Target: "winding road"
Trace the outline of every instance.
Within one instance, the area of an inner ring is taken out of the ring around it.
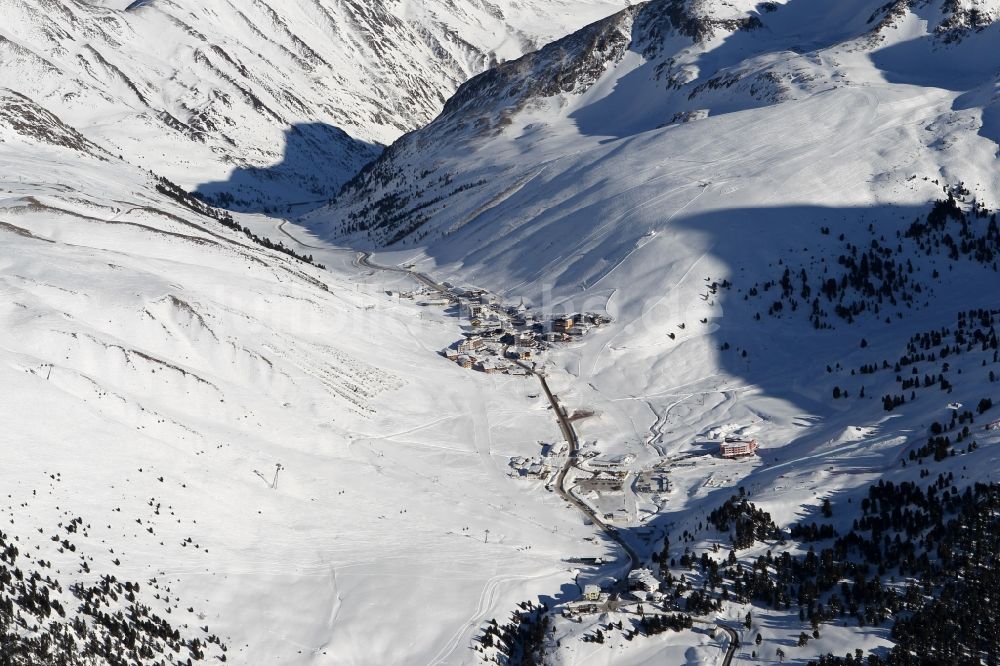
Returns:
[[[627,571],[617,580],[614,591],[616,595],[627,590],[627,574],[637,568],[641,560],[636,552],[615,527],[605,523],[590,506],[573,495],[565,486],[565,477],[577,459],[579,448],[579,439],[571,422],[551,390],[544,375],[538,372],[532,367],[518,361],[519,366],[538,379],[556,417],[563,435],[569,446],[569,454],[565,463],[558,473],[555,486],[559,495],[570,504],[578,509],[588,519],[623,549],[628,559]],[[371,262],[371,252],[358,252],[356,263],[360,267],[403,274],[440,293],[447,294],[449,290],[424,274],[409,269],[379,265]]]
[[[621,546],[629,560],[627,572],[616,582],[615,593],[619,594],[627,588],[627,574],[639,566],[640,558],[636,552],[621,535],[615,527],[606,524],[591,507],[571,493],[565,486],[566,475],[577,459],[579,448],[579,439],[572,424],[550,388],[544,375],[527,365],[520,362],[517,363],[530,374],[538,378],[555,414],[561,430],[569,446],[569,454],[565,463],[558,473],[555,486],[559,495],[578,510],[595,525],[599,527],[607,536]]]
[[[437,283],[426,275],[418,272],[403,268],[383,266],[371,262],[371,252],[359,252],[357,257],[356,264],[360,267],[369,268],[375,270],[400,273],[406,275],[430,288],[443,294],[447,294],[448,290],[444,286]]]
[[[740,645],[736,631],[729,627],[720,623],[717,626],[727,633],[730,639],[729,646],[722,662],[722,666],[730,666],[733,658]]]
[[[641,559],[633,548],[614,526],[606,524],[589,505],[576,497],[565,486],[565,477],[577,460],[580,446],[578,436],[569,418],[550,388],[544,374],[518,360],[516,363],[528,373],[538,379],[555,415],[562,433],[569,446],[569,453],[566,461],[557,474],[555,487],[559,495],[605,533],[612,540],[620,546],[628,559],[627,570],[616,582],[612,597],[616,597],[627,590],[628,574],[640,566]],[[375,270],[393,272],[403,274],[428,287],[443,294],[447,294],[448,290],[424,274],[409,269],[384,266],[373,263],[369,252],[359,252],[355,261],[357,266]],[[740,645],[736,631],[720,622],[717,626],[729,635],[729,644],[721,666],[730,666]]]

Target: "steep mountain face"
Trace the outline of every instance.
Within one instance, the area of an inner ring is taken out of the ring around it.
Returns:
[[[108,150],[146,168],[152,168],[211,198],[235,207],[252,208],[326,198],[391,140],[429,121],[459,84],[495,62],[515,57],[545,41],[621,7],[619,0],[575,0],[516,3],[387,0],[371,3],[318,0],[191,3],[161,0],[85,2],[5,0],[0,5],[0,85],[26,96]]]
[[[920,152],[924,173],[981,184],[987,193],[995,193],[996,91],[1000,61],[995,49],[1000,11],[996,1],[934,2],[756,3],[656,0],[624,11],[516,61],[503,64],[463,85],[432,124],[401,139],[343,189],[338,204],[315,215],[310,221],[336,235],[358,238],[375,246],[414,245],[448,248],[468,225],[480,239],[491,237],[490,224],[505,230],[497,236],[507,238],[510,225],[541,227],[541,218],[563,208],[555,205],[587,193],[592,201],[612,198],[644,181],[635,164],[661,169],[679,162],[706,163],[700,141],[694,152],[686,137],[710,135],[712,149],[727,157],[696,177],[706,184],[732,172],[749,186],[756,156],[776,155],[805,140],[814,145],[810,166],[822,174],[828,158],[847,143],[858,144],[853,156],[863,166],[855,183],[827,184],[821,198],[866,201],[887,197],[904,170],[918,166],[901,159],[885,165],[885,151]],[[602,170],[599,188],[583,189],[579,179],[555,186],[558,172],[581,171],[586,163]],[[816,189],[793,181],[767,196],[771,202],[809,200]],[[647,216],[615,232],[635,239],[658,225]],[[919,117],[927,121],[927,131],[907,133],[905,150],[899,144],[901,128]],[[576,218],[574,230],[585,237],[595,229],[592,214]],[[794,128],[795,132],[745,131],[746,125]]]

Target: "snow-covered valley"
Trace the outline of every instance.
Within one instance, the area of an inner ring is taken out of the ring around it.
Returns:
[[[261,247],[153,191],[147,175],[58,147],[33,146],[30,160],[8,140],[5,146],[3,189],[3,340],[5,529],[29,558],[37,548],[67,582],[113,575],[143,583],[154,578],[171,588],[170,602],[155,606],[181,626],[204,626],[225,639],[234,663],[406,663],[464,659],[469,635],[493,608],[559,590],[568,580],[564,553],[602,551],[579,540],[590,532],[553,500],[526,499],[502,471],[507,455],[535,453],[538,439],[557,436],[557,426],[523,379],[480,381],[433,354],[452,335],[445,317],[402,307],[384,294],[385,279],[350,268],[353,254],[331,253],[332,274]],[[69,551],[56,554],[49,537],[77,515],[91,528]],[[370,634],[391,626],[381,641]]]
[[[14,601],[23,621],[3,624],[6,636],[57,636],[52,620],[108,646],[93,663],[355,664],[648,664],[809,663],[830,652],[848,663],[948,663],[938,644],[913,639],[927,612],[906,583],[919,579],[938,597],[948,571],[926,572],[969,545],[932,524],[976,505],[996,516],[989,494],[937,513],[935,501],[958,502],[972,483],[996,483],[1000,429],[996,429],[998,202],[996,2],[717,3],[656,0],[627,9],[516,61],[532,47],[618,9],[613,2],[489,3],[379,3],[369,12],[350,3],[271,3],[290,33],[257,48],[228,4],[199,13],[170,3],[3,4],[0,119],[0,384],[4,390],[2,571],[18,567],[31,585],[0,575],[0,598]],[[260,56],[250,90],[279,116],[261,121],[254,103],[199,107],[222,128],[180,142],[150,115],[161,106],[175,116],[195,97],[232,96],[231,80],[206,76],[191,48],[215,54],[214,41],[238,64]],[[335,17],[359,13],[390,32],[375,43],[413,55],[402,35],[434,36],[448,54],[406,59],[379,51],[340,67],[351,48],[315,26],[320,9]],[[983,664],[1000,645],[983,623],[964,620],[961,646],[978,639]],[[136,88],[68,72],[97,63],[94,48]],[[297,218],[288,203],[340,193],[333,204]],[[904,506],[885,483],[918,485],[927,491]],[[978,553],[957,567],[993,590]],[[317,131],[297,150],[289,130],[303,122]],[[753,441],[754,455],[728,459],[720,451]],[[243,205],[232,182],[254,168]],[[913,662],[899,661],[899,644],[918,645]],[[333,71],[353,78],[336,89],[323,77]],[[139,49],[156,31],[164,51]],[[414,67],[370,76],[387,62]],[[258,214],[209,208],[204,198]],[[293,149],[301,161],[276,178]],[[989,519],[986,561],[998,535]],[[364,169],[384,144],[413,128]],[[211,23],[227,30],[202,40]]]

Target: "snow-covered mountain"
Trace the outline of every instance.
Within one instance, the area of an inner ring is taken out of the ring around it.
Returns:
[[[983,427],[995,414],[976,415],[968,434],[958,425],[930,464],[928,433],[996,395],[991,315],[978,333],[979,313],[996,311],[998,237],[994,213],[1000,202],[1000,3],[985,2],[733,2],[654,0],[633,7],[466,82],[431,125],[403,137],[343,188],[336,204],[304,218],[312,230],[339,243],[374,248],[379,263],[409,265],[456,284],[473,284],[554,312],[606,311],[615,321],[611,330],[573,340],[548,365],[554,390],[565,401],[601,415],[579,423],[579,436],[606,454],[630,453],[649,466],[662,459],[673,484],[665,504],[631,503],[632,492],[602,496],[603,505],[650,517],[626,522],[636,548],[652,557],[658,529],[670,533],[669,566],[675,593],[719,584],[707,572],[706,557],[719,562],[734,541],[728,527],[705,528],[705,517],[739,488],[783,526],[822,519],[819,507],[825,497],[835,503],[835,531],[847,535],[869,483],[924,483],[925,475],[953,474],[960,492],[973,481],[995,482],[996,435]],[[816,640],[794,604],[787,611],[766,594],[755,603],[723,604],[719,617],[746,628],[739,653],[754,663],[809,663],[821,654],[890,649],[888,622],[870,632],[823,623]],[[700,634],[636,643],[627,611],[582,622],[555,620],[550,663],[716,663],[715,644]],[[764,450],[752,463],[711,460],[720,439],[733,432],[758,439]],[[814,545],[766,540],[738,553],[744,573],[766,556],[799,557]],[[689,553],[702,560],[702,567],[683,563]],[[594,647],[598,629],[611,646]]]
[[[506,63],[463,85],[432,124],[399,140],[345,188],[336,207],[315,214],[312,223],[376,246],[470,247],[461,239],[476,237],[471,245],[482,249],[492,237],[507,247],[560,219],[574,230],[575,242],[584,244],[594,231],[614,228],[613,242],[626,246],[658,226],[661,210],[705,187],[701,206],[752,203],[754,191],[772,203],[821,201],[856,204],[927,197],[927,189],[910,198],[897,192],[912,173],[975,184],[991,197],[996,191],[997,90],[1000,59],[995,48],[1000,14],[996,1],[959,2],[729,3],[703,1],[657,0],[625,10],[518,60]],[[649,182],[659,205],[631,213],[628,226],[607,222],[623,190],[635,194]],[[852,178],[818,187],[815,178],[829,178],[849,153]],[[603,244],[587,264],[594,267],[616,253]],[[780,181],[786,198],[769,186]],[[664,194],[676,182],[677,194]]]
[[[452,2],[448,0],[391,0],[372,2],[316,0],[195,3],[164,0],[86,2],[4,0],[0,5],[0,86],[25,95],[113,153],[145,168],[151,168],[192,189],[236,207],[252,208],[325,199],[390,141],[430,120],[458,85],[495,62],[516,57],[546,41],[620,8],[619,0],[562,0],[558,2]]]
[[[883,656],[903,639],[890,631],[899,617],[946,628],[945,647],[993,639],[997,502],[951,520],[970,483],[994,483],[1000,449],[996,417],[999,230],[994,212],[1000,194],[997,0],[727,2],[660,0],[629,7],[518,59],[536,42],[599,17],[617,3],[266,2],[184,5],[175,1],[22,3],[6,1],[0,26],[0,286],[0,385],[3,389],[0,566],[0,633],[43,651],[52,637],[107,664],[226,660],[238,664],[483,664],[529,639],[543,644],[546,664],[719,664],[728,644],[739,661],[806,665],[823,654],[868,651]],[[436,281],[488,287],[503,305],[610,316],[590,333],[530,351],[547,380],[463,369],[441,352],[474,329],[468,309],[403,296],[427,283],[379,266],[415,266]],[[212,209],[174,184],[275,207],[328,195],[385,142],[414,127],[305,222]],[[558,411],[571,423],[583,451],[556,472],[515,473],[566,437]],[[717,455],[727,436],[760,443],[759,455],[734,461]],[[545,631],[506,624],[542,604],[553,609]],[[662,609],[698,620],[680,631],[650,631]],[[972,619],[932,604],[984,599]],[[457,84],[495,59],[498,65],[460,86],[434,121],[421,128]],[[657,589],[626,590],[626,563]],[[580,595],[607,587],[596,610],[580,610]],[[900,507],[902,482],[931,490]],[[739,637],[740,647],[709,630],[718,621]],[[559,478],[589,514],[555,492]],[[961,552],[961,566],[925,572]],[[858,531],[873,542],[833,542]]]

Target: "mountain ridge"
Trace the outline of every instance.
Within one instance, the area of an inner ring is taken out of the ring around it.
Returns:
[[[261,0],[248,3],[223,2],[213,6],[154,0],[146,3],[3,0],[0,9],[6,27],[0,30],[1,86],[18,91],[112,152],[163,174],[212,200],[218,194],[245,209],[329,198],[343,182],[379,153],[382,145],[430,120],[456,86],[499,59],[515,57],[571,25],[613,10],[620,0],[564,0],[547,6],[479,0],[461,6],[448,0],[381,0],[375,3],[305,0],[282,4]],[[306,125],[307,139],[287,143],[287,133]],[[242,180],[226,182],[233,169],[242,169]]]

